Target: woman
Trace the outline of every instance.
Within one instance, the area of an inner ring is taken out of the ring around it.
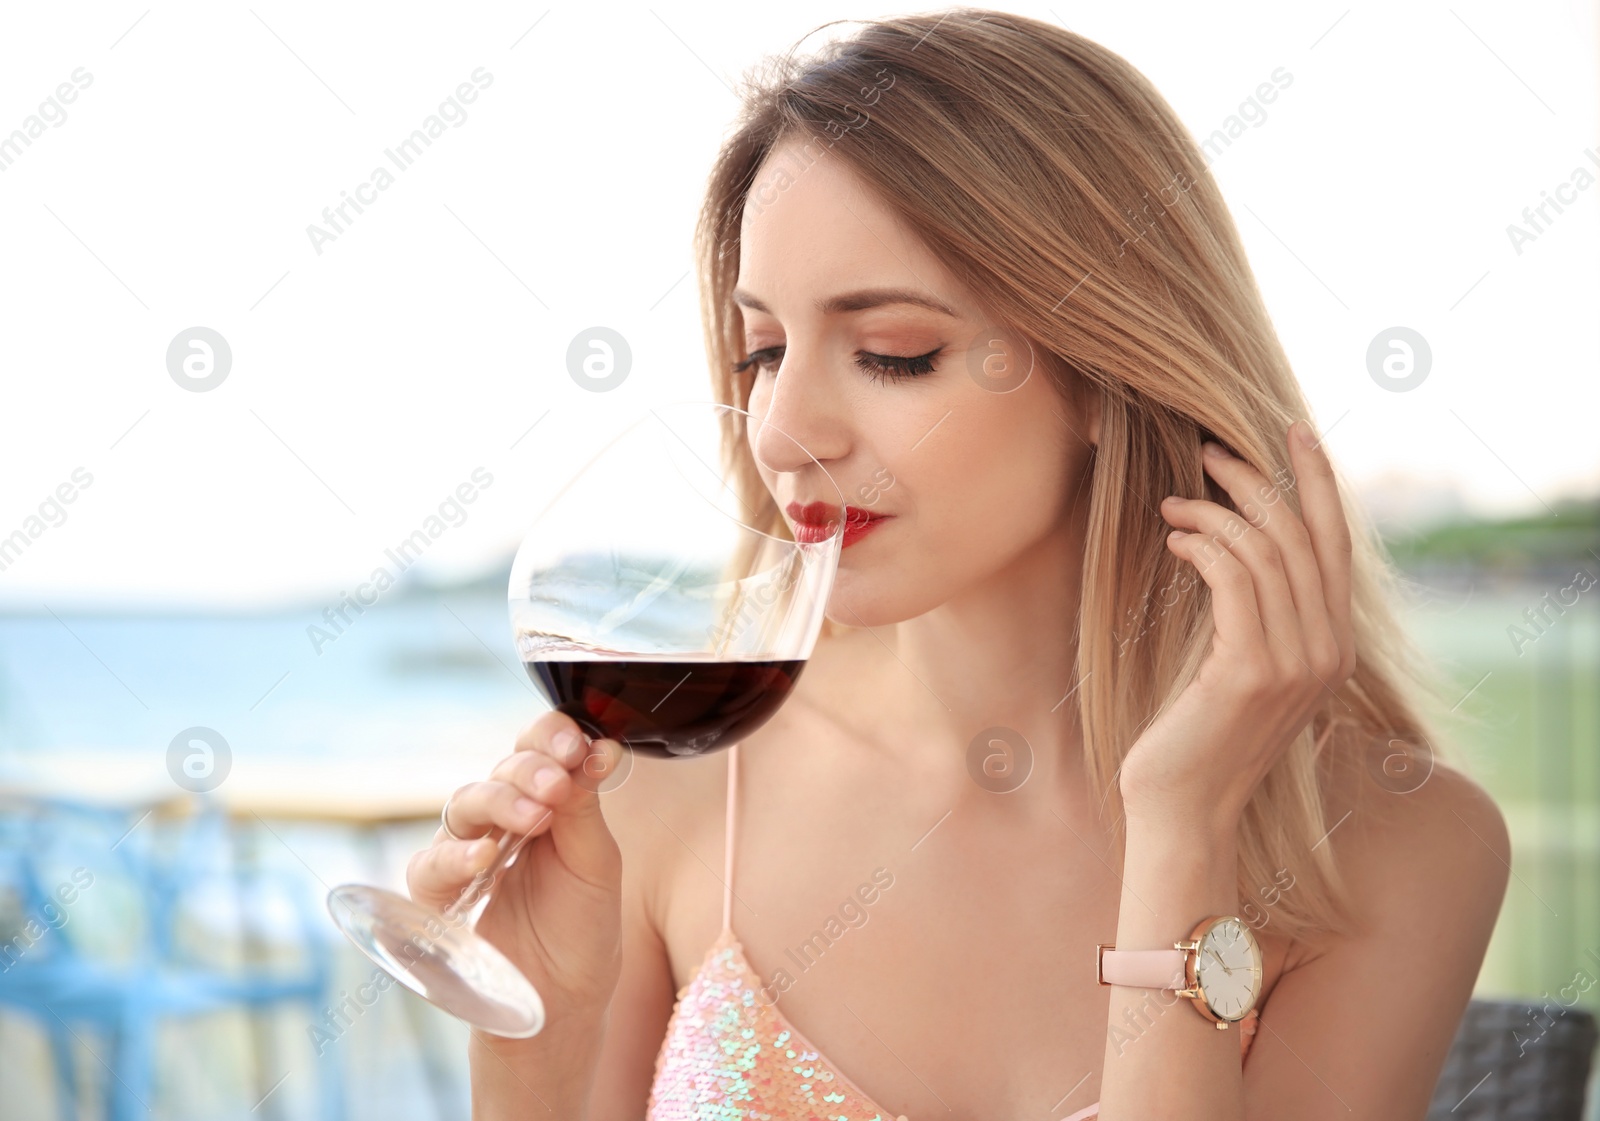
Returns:
[[[476,1118],[707,1118],[1200,1119],[1420,1119],[1483,957],[1507,882],[1509,846],[1502,817],[1480,788],[1437,754],[1427,706],[1448,702],[1391,617],[1392,569],[1326,459],[1214,181],[1192,139],[1147,81],[1120,57],[1060,27],[1005,13],[960,9],[870,23],[814,60],[787,58],[753,90],[714,167],[696,241],[716,394],[804,444],[846,492],[854,525],[816,652],[789,703],[744,744],[695,763],[637,761],[625,785],[595,793],[621,750],[552,712],[533,723],[489,776],[454,793],[435,841],[408,868],[414,898],[442,906],[490,859],[490,829],[543,829],[491,899],[478,925],[545,995],[550,1028],[530,1041],[475,1035],[471,1051]],[[813,465],[759,426],[745,435],[751,491],[781,534],[820,492]],[[1127,951],[1167,950],[1153,976],[1121,974]],[[1171,969],[1193,957],[1209,996]]]

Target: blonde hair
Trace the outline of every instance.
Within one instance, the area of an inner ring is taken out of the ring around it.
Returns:
[[[715,161],[695,233],[703,322],[716,399],[747,408],[748,382],[732,369],[745,356],[742,318],[730,295],[737,281],[741,217],[758,167],[780,142],[797,139],[842,159],[993,314],[1029,339],[1059,390],[1098,395],[1102,425],[1088,468],[1087,534],[1077,630],[1077,703],[1090,788],[1098,800],[1115,794],[1117,768],[1141,732],[1190,682],[1211,644],[1210,592],[1191,566],[1169,553],[1158,505],[1166,494],[1200,496],[1237,509],[1202,471],[1199,443],[1213,438],[1282,485],[1277,493],[1300,516],[1284,439],[1286,426],[1310,413],[1262,302],[1233,222],[1196,142],[1151,83],[1122,57],[1062,27],[1008,13],[963,7],[870,22],[804,61],[791,51],[745,82],[741,115]],[[1387,772],[1414,746],[1413,766],[1443,766],[1439,740],[1418,703],[1445,699],[1444,683],[1413,647],[1395,617],[1391,598],[1401,582],[1368,518],[1341,478],[1338,487],[1352,530],[1353,627],[1360,660],[1353,676],[1327,700],[1261,783],[1242,818],[1237,839],[1240,899],[1267,901],[1275,932],[1301,940],[1349,930],[1349,899],[1325,838],[1334,827],[1326,797],[1341,771],[1357,791],[1390,798],[1410,780]],[[735,424],[725,433],[741,486],[774,535],[787,530]],[[1189,581],[1194,589],[1156,612],[1151,596]],[[1293,889],[1267,893],[1286,871]]]

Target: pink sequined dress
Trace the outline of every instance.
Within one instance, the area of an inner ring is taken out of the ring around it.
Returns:
[[[778,1011],[777,1004],[760,999],[763,982],[748,961],[731,925],[738,752],[738,744],[729,749],[723,914],[723,926],[691,981],[681,988],[657,1062],[646,1121],[910,1121],[907,1117],[879,1106],[832,1063]],[[1248,1052],[1256,1026],[1256,1011],[1240,1022],[1241,1062]],[[1078,1121],[1098,1115],[1098,1102],[1063,1117],[1060,1121]]]

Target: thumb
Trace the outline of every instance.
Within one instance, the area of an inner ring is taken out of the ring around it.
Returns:
[[[610,883],[620,864],[617,845],[605,822],[601,807],[600,791],[614,788],[629,759],[620,743],[613,739],[600,738],[589,741],[584,754],[567,772],[571,783],[567,796],[554,806],[550,831],[559,856],[574,874],[592,883]]]

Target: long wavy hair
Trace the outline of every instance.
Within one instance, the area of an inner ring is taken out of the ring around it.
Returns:
[[[1194,139],[1147,79],[1121,56],[1062,27],[1005,12],[961,7],[869,22],[804,58],[792,51],[766,59],[743,78],[741,113],[715,160],[694,235],[703,324],[716,399],[747,409],[749,381],[732,369],[744,357],[743,322],[731,293],[738,280],[741,218],[758,168],[777,145],[793,138],[843,160],[1001,321],[1027,338],[1064,396],[1075,378],[1098,396],[1102,426],[1088,466],[1086,544],[1078,618],[1059,621],[1076,636],[1076,692],[1090,789],[1120,810],[1115,774],[1140,733],[1190,682],[1212,643],[1211,595],[1191,565],[1169,553],[1158,505],[1166,494],[1198,496],[1238,509],[1201,469],[1200,443],[1212,438],[1266,474],[1298,517],[1301,508],[1284,442],[1286,427],[1311,413],[1264,306],[1232,219]],[[1347,889],[1324,839],[1335,826],[1326,796],[1343,770],[1358,798],[1392,799],[1447,762],[1427,708],[1446,702],[1445,683],[1397,624],[1394,598],[1404,582],[1343,478],[1338,484],[1353,535],[1353,621],[1360,662],[1352,678],[1325,702],[1257,789],[1237,834],[1241,913],[1303,941],[1352,930]],[[761,478],[736,424],[725,435],[741,487],[769,533],[789,533]],[[1117,813],[1111,831],[1125,842],[1125,818]]]

